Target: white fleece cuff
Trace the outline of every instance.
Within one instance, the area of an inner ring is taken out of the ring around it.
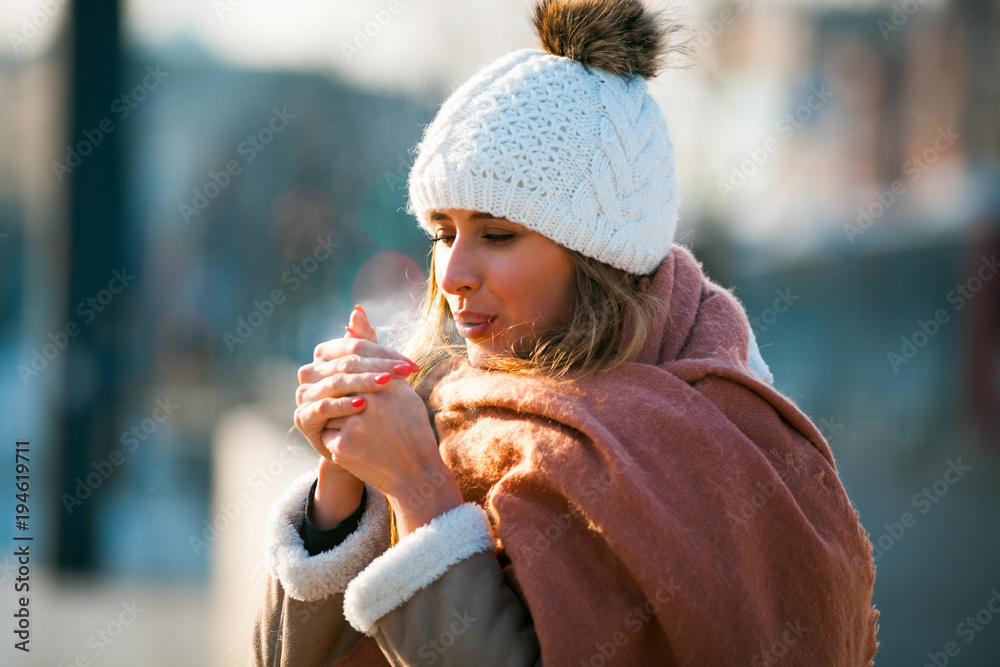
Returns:
[[[310,557],[297,530],[304,518],[308,492],[317,475],[314,470],[298,477],[270,508],[265,525],[266,563],[270,572],[277,577],[290,598],[307,602],[321,599],[344,591],[351,580],[389,546],[389,529],[388,506],[384,495],[373,486],[367,485],[367,504],[358,528],[337,547]]]
[[[392,610],[403,605],[417,592],[437,580],[454,564],[475,554],[492,549],[496,544],[486,511],[476,503],[466,503],[444,513],[403,538],[395,545],[373,561],[349,584],[345,593],[344,608],[345,616],[354,628],[370,636],[377,621]]]

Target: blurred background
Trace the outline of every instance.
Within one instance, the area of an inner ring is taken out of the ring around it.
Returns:
[[[0,6],[0,528],[0,662],[4,665],[246,665],[262,575],[262,523],[268,507],[294,476],[316,465],[311,448],[285,433],[292,424],[297,369],[321,340],[342,335],[351,307],[362,302],[378,325],[390,326],[421,291],[429,245],[402,208],[411,149],[447,94],[488,61],[534,43],[525,0],[285,0],[5,0]],[[711,276],[742,298],[777,387],[810,415],[830,441],[844,483],[877,550],[875,603],[882,612],[878,665],[1000,665],[1000,619],[989,609],[1000,601],[1000,264],[1000,3],[983,0],[744,0],[677,4],[698,32],[699,57],[689,69],[669,70],[649,84],[672,128],[682,189],[681,243],[692,246]],[[16,649],[15,625],[19,583],[30,584],[30,654]],[[27,517],[18,522],[17,473],[30,483]],[[25,583],[14,549],[30,545],[30,572]],[[16,440],[30,461],[17,469]]]

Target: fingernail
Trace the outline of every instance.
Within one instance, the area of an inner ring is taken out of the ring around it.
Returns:
[[[367,316],[366,312],[363,307],[359,304],[357,304],[354,308],[354,310],[359,311],[363,314]]]
[[[353,407],[358,408],[362,407],[365,402],[365,397],[355,397],[351,399],[351,403]]]
[[[411,366],[413,370],[412,369],[412,373],[420,370],[420,368],[416,363],[409,359],[405,359],[405,362]]]
[[[416,371],[417,370],[413,368],[412,364],[408,363],[398,363],[393,367],[394,372],[398,375],[405,376]]]
[[[392,378],[391,374],[387,373],[382,373],[375,376],[374,380],[376,384],[382,385],[386,384],[390,382]]]
[[[355,332],[351,327],[347,326],[345,329],[348,335],[348,337],[355,338],[363,338]]]

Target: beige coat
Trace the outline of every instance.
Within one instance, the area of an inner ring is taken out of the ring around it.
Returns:
[[[254,664],[263,667],[315,667],[331,665],[532,665],[541,666],[539,645],[527,610],[505,581],[492,547],[492,533],[481,508],[469,503],[442,515],[387,553],[389,542],[388,512],[384,495],[368,485],[368,505],[358,529],[336,548],[310,558],[297,532],[304,515],[306,497],[316,473],[307,473],[291,486],[271,510],[266,528],[268,570],[264,595],[257,615],[254,633]]]

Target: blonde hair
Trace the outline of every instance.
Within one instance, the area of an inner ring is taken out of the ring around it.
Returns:
[[[567,248],[574,270],[574,302],[567,320],[539,334],[532,349],[524,353],[495,358],[489,362],[489,368],[522,375],[544,375],[563,381],[578,380],[591,375],[609,371],[635,359],[653,333],[656,322],[662,318],[664,305],[647,290],[655,271],[648,275],[634,275]],[[422,369],[410,378],[411,385],[418,389],[444,360],[466,354],[466,344],[455,329],[447,301],[436,283],[433,249],[430,254],[430,269],[423,300],[419,309],[420,316],[404,348],[404,353]]]

